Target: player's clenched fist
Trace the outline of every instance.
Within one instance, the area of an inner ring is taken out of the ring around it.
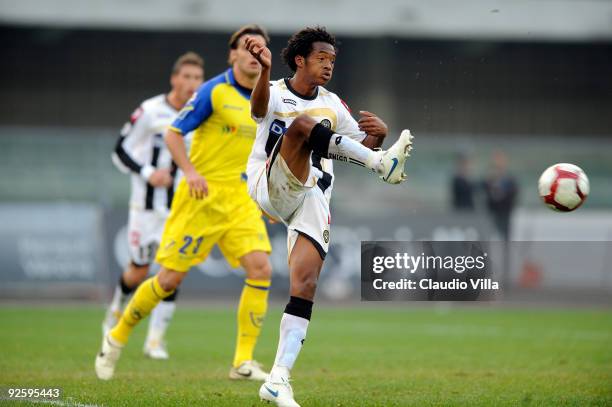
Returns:
[[[386,137],[388,130],[387,125],[379,117],[372,113],[367,111],[360,111],[361,118],[358,122],[359,129],[367,134],[367,135],[375,137]]]
[[[148,183],[154,187],[170,187],[174,180],[171,174],[169,169],[165,168],[161,168],[156,170],[150,175],[148,179]]]
[[[267,46],[263,38],[259,36],[250,36],[245,39],[245,47],[257,60],[261,64],[263,68],[271,68],[271,52]]]
[[[189,186],[190,196],[196,199],[202,199],[208,195],[208,187],[207,182],[203,176],[202,176],[194,170],[189,172],[185,174],[186,181]]]

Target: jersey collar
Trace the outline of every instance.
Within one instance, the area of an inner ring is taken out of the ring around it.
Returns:
[[[227,71],[226,69],[225,77],[226,75],[226,81],[237,89],[239,93],[247,99],[250,100],[251,92],[252,94],[252,89],[249,89],[239,84],[236,80],[233,71],[234,70],[230,67]]]
[[[176,112],[180,111],[178,110],[170,103],[169,98],[169,94],[164,94],[164,101],[167,106],[175,112]]]
[[[318,95],[319,87],[317,86],[315,93],[311,96],[306,96],[299,93],[291,86],[289,78],[284,78],[284,81],[287,88],[290,92],[299,98],[305,100],[314,100],[316,99]]]

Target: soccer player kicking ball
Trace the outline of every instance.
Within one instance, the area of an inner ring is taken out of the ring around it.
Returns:
[[[141,282],[147,277],[151,263],[154,259],[168,214],[174,192],[175,167],[163,140],[164,133],[178,112],[185,104],[203,81],[204,65],[203,59],[192,51],[179,57],[175,62],[170,79],[171,90],[167,95],[163,94],[146,100],[133,113],[129,121],[123,127],[112,157],[115,164],[122,172],[131,173],[131,189],[130,208],[128,220],[128,235],[130,263],[121,276],[112,300],[107,310],[102,326],[104,336],[115,326],[128,299]],[[152,313],[144,349],[144,354],[154,359],[168,359],[169,356],[165,345],[164,336],[175,310],[176,291],[170,296],[165,298]]]
[[[260,398],[285,407],[300,406],[295,402],[289,381],[290,373],[304,341],[310,319],[318,277],[329,246],[331,218],[329,208],[333,178],[332,159],[356,164],[376,173],[386,182],[396,184],[404,180],[404,163],[410,152],[412,137],[407,129],[403,131],[394,145],[386,151],[374,151],[382,142],[387,133],[387,127],[381,119],[369,112],[361,112],[362,117],[358,122],[354,120],[345,104],[333,93],[322,87],[331,79],[336,56],[335,38],[324,29],[318,27],[303,29],[292,36],[282,54],[284,61],[295,74],[290,78],[270,82],[271,54],[262,38],[250,37],[246,42],[246,47],[262,65],[262,71],[251,97],[251,112],[258,124],[256,138],[247,166],[249,193],[269,216],[283,222],[288,227],[288,244],[290,279],[290,298],[280,322],[280,337],[274,366],[259,391]]]
[[[269,259],[271,248],[261,211],[247,193],[245,167],[256,135],[256,124],[251,117],[249,99],[262,67],[245,47],[245,40],[249,35],[266,45],[268,38],[267,33],[258,25],[244,26],[231,36],[229,44],[229,58],[230,68],[202,85],[182,110],[166,134],[165,138],[173,159],[186,175],[177,188],[156,259],[161,266],[160,272],[140,285],[116,326],[107,335],[95,363],[98,378],[107,380],[112,377],[122,348],[127,342],[132,329],[162,300],[172,295],[191,267],[204,261],[216,243],[232,267],[242,266],[247,273],[238,309],[238,331],[235,355],[229,375],[231,379],[264,380],[267,374],[253,358],[253,352],[267,308],[267,299],[271,276],[271,265]],[[194,130],[189,157],[182,136]]]

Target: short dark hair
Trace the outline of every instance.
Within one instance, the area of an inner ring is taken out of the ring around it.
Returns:
[[[336,38],[326,30],[325,27],[315,26],[317,27],[308,27],[292,35],[287,44],[287,47],[281,51],[281,56],[286,65],[294,72],[297,70],[297,66],[295,62],[295,57],[299,55],[305,58],[309,55],[312,50],[312,44],[315,42],[324,42],[329,44],[336,48]]]
[[[172,75],[177,74],[182,66],[187,65],[193,65],[198,66],[204,70],[204,60],[196,53],[190,51],[178,57],[173,66],[172,71]]]
[[[256,24],[251,24],[243,26],[233,33],[229,40],[228,45],[230,49],[236,49],[239,41],[242,36],[251,34],[254,35],[259,35],[263,37],[267,44],[269,44],[270,40],[269,36],[264,28]]]

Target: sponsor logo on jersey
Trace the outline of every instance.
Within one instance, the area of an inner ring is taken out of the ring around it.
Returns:
[[[224,109],[228,109],[233,110],[240,111],[244,110],[244,108],[240,106],[237,106],[228,104],[224,104],[223,107]]]
[[[223,127],[222,125],[222,132],[225,133],[233,133],[237,130],[235,126],[228,125],[224,125]]]
[[[298,103],[294,100],[289,98],[282,98],[283,103],[290,104],[294,106],[298,105],[296,104]]]
[[[329,129],[331,129],[331,121],[328,119],[323,119],[320,123],[325,127]]]

